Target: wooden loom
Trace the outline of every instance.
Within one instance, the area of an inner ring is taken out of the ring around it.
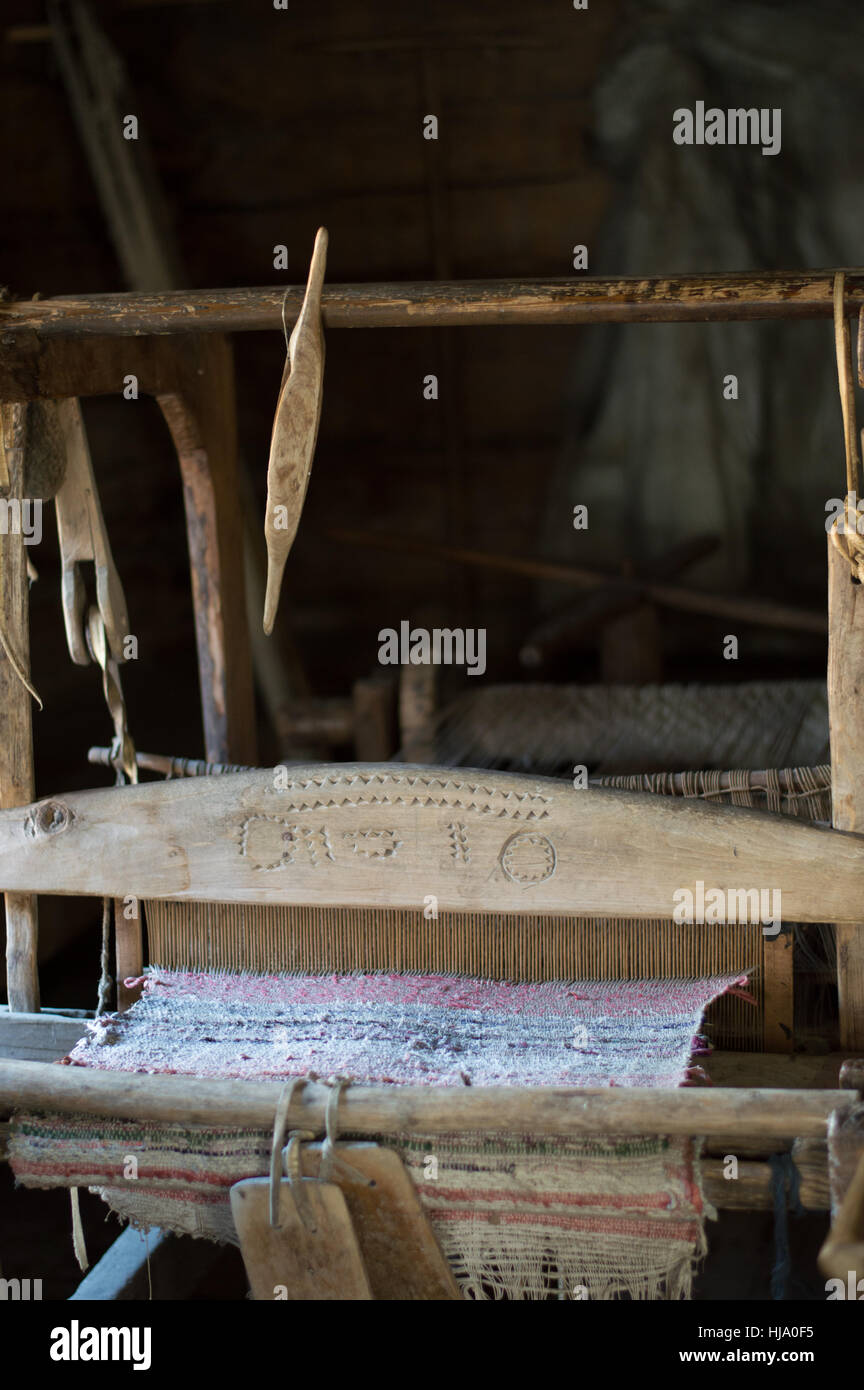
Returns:
[[[350,943],[353,965],[378,964],[404,951],[424,892],[437,890],[442,910],[463,915],[456,968],[473,968],[472,942],[491,914],[523,915],[501,972],[523,967],[540,919],[556,942],[538,968],[554,975],[570,960],[567,923],[575,911],[600,918],[665,918],[674,889],[693,876],[731,887],[766,874],[782,886],[787,921],[837,921],[842,1047],[864,1051],[864,950],[855,907],[864,878],[864,844],[857,836],[864,742],[856,685],[864,676],[864,633],[846,558],[829,546],[830,693],[834,831],[732,808],[692,805],[486,773],[478,780],[450,769],[332,766],[292,771],[288,799],[275,802],[271,773],[88,792],[32,804],[28,698],[3,659],[4,702],[0,882],[7,894],[9,1037],[39,1025],[34,893],[48,891],[149,899],[161,946],[184,939],[187,961],[203,964],[193,930],[179,929],[175,903],[233,904],[227,913],[198,908],[197,923],[222,930],[229,955],[244,923],[249,963],[271,964],[279,937],[260,910],[282,913],[281,949],[297,951],[293,963],[318,963],[336,915],[365,907],[378,916],[379,933]],[[234,520],[230,356],[217,331],[277,326],[281,292],[245,291],[214,295],[135,295],[0,306],[6,350],[0,368],[1,398],[11,403],[123,389],[112,336],[129,334],[122,373],[133,358],[141,389],[157,395],[177,444],[186,489],[207,754],[211,762],[252,763],[251,681],[244,637],[241,583],[235,582],[239,541]],[[540,1133],[653,1131],[734,1137],[739,1150],[823,1140],[828,1115],[855,1102],[861,1073],[852,1067],[849,1090],[716,1087],[712,1092],[392,1093],[370,1086],[344,1097],[343,1128],[359,1134],[434,1122],[444,1129],[522,1127]],[[831,317],[833,302],[829,276],[787,276],[475,286],[332,287],[322,295],[325,326],[513,322],[668,321],[768,317]],[[105,1114],[241,1122],[274,1116],[274,1086],[136,1077],[122,1079],[58,1071],[32,1061],[0,1065],[0,1107],[23,1103]],[[26,595],[19,538],[3,536],[3,608],[26,670]],[[311,824],[290,881],[262,873],[284,849],[273,805]],[[142,957],[141,924],[118,917],[118,975],[133,974]],[[324,1097],[310,1087],[284,1117],[291,1127],[324,1132]],[[400,857],[364,857],[361,837],[368,832],[400,842]],[[324,833],[338,847],[322,876],[309,847]],[[864,277],[848,277],[844,309],[864,305]],[[749,1197],[758,1206],[768,1189],[755,1173]],[[430,827],[435,886],[429,890],[430,854],[423,827]],[[763,1058],[765,1083],[784,1074]]]

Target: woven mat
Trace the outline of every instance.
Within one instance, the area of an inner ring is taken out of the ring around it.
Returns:
[[[72,1064],[107,1069],[245,1078],[348,1075],[358,1083],[462,1085],[675,1086],[686,1081],[706,1004],[743,981],[729,976],[707,980],[503,985],[455,977],[367,975],[272,977],[206,976],[152,969],[141,1001],[128,1014],[101,1019],[68,1058]],[[381,1140],[401,1154],[466,1298],[689,1297],[694,1263],[705,1250],[703,1206],[696,1153],[690,1141],[640,1136],[582,1141],[515,1135],[409,1135]],[[17,1179],[30,1186],[90,1186],[125,1220],[223,1241],[235,1241],[228,1196],[233,1182],[268,1172],[271,1133],[76,1117],[18,1115],[13,1122],[8,1153]]]

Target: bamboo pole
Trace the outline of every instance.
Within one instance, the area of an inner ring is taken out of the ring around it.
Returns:
[[[580,324],[606,322],[689,322],[831,318],[833,310],[832,297],[833,270],[646,277],[373,283],[330,285],[322,293],[324,328]],[[285,286],[54,297],[46,300],[22,300],[0,305],[0,333],[35,332],[41,337],[249,331],[281,328],[283,297],[288,320],[298,315],[305,287]],[[864,305],[864,272],[854,268],[847,273],[844,297],[849,313]]]
[[[829,630],[825,612],[801,609],[772,601],[713,594],[688,587],[637,579],[628,579],[582,566],[503,555],[471,549],[443,546],[414,537],[362,531],[349,528],[330,528],[327,537],[338,543],[396,552],[409,552],[413,555],[449,563],[465,564],[496,571],[565,584],[584,589],[602,589],[636,596],[662,607],[772,627],[824,634]]]
[[[707,1136],[737,1132],[762,1139],[824,1137],[831,1111],[855,1105],[858,1093],[838,1090],[781,1090],[738,1088],[685,1088],[673,1090],[622,1087],[590,1089],[496,1087],[426,1087],[364,1085],[348,1087],[340,1102],[340,1129],[343,1134],[451,1133],[504,1131],[548,1135],[659,1133],[673,1135]],[[203,1079],[174,1075],[142,1075],[23,1061],[0,1062],[0,1115],[22,1107],[149,1121],[271,1128],[282,1085],[272,1082]],[[290,1108],[286,1126],[322,1133],[330,1087],[310,1081]]]

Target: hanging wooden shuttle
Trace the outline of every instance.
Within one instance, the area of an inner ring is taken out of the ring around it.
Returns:
[[[271,634],[277,610],[284,568],[296,534],[305,498],[316,442],[321,409],[325,349],[321,313],[321,299],[325,269],[328,237],[325,229],[320,227],[316,237],[303,304],[287,345],[287,354],[274,421],[268,466],[265,535],[267,551],[267,577],[263,623],[265,633]]]

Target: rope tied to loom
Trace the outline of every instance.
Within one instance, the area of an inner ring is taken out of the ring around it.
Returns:
[[[301,1088],[309,1082],[320,1080],[316,1074],[310,1072],[306,1076],[293,1079],[282,1088],[275,1113],[270,1169],[270,1225],[277,1230],[279,1226],[279,1191],[282,1172],[289,1181],[301,1220],[312,1235],[317,1229],[305,1186],[302,1168],[301,1144],[315,1139],[315,1131],[299,1129],[289,1131],[285,1145],[285,1131],[290,1110]],[[355,1184],[371,1187],[375,1183],[336,1152],[338,1133],[338,1108],[343,1093],[351,1083],[350,1078],[340,1075],[322,1083],[330,1088],[325,1111],[325,1137],[321,1154],[318,1181],[323,1183],[332,1182],[334,1167],[338,1167]]]
[[[289,1132],[287,1146],[285,1142],[288,1117],[291,1107],[302,1088],[309,1082],[317,1079],[313,1072],[295,1079],[283,1086],[278,1099],[275,1113],[270,1168],[270,1226],[275,1229],[279,1228],[279,1206],[280,1184],[284,1166],[285,1176],[290,1180],[299,1215],[305,1227],[313,1233],[316,1229],[313,1215],[302,1182],[302,1169],[300,1161],[300,1143],[315,1138],[315,1131],[296,1129]]]
[[[115,784],[119,786],[127,783],[138,784],[138,771],[134,744],[129,732],[127,714],[117,662],[111,652],[105,623],[100,609],[94,605],[88,611],[85,633],[88,648],[92,657],[102,672],[103,695],[116,732],[111,747],[110,762],[115,771]],[[103,904],[100,962],[100,973],[97,1004],[97,1017],[109,1011],[114,984],[110,969],[111,952],[111,925],[113,905],[111,897],[104,897]]]
[[[829,531],[831,541],[848,562],[854,579],[864,583],[864,510],[858,506],[858,492],[860,473],[860,454],[856,410],[850,333],[844,303],[845,273],[839,272],[835,275],[833,291],[835,346],[839,389],[843,419],[846,466],[846,492],[843,515],[835,520]]]

